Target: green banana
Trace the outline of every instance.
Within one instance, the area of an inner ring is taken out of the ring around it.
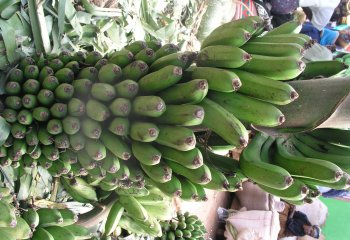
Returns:
[[[63,227],[57,226],[49,226],[51,227],[46,227],[45,230],[51,234],[55,240],[74,240],[76,239],[73,233],[67,229]]]
[[[165,201],[166,200],[166,196],[165,198],[164,193],[160,193],[158,194],[154,192],[153,193],[151,189],[149,195],[145,196],[136,196],[136,197],[140,204],[145,205],[151,205],[161,203]]]
[[[86,139],[85,145],[85,149],[89,156],[96,161],[99,161],[105,158],[106,156],[106,148],[103,143],[99,140],[91,139]]]
[[[151,142],[156,140],[159,134],[159,130],[156,124],[149,122],[147,122],[135,121],[131,123],[130,130],[130,136],[132,140],[143,142]]]
[[[138,81],[139,87],[140,92],[145,95],[151,95],[163,90],[175,84],[181,79],[182,75],[182,68],[177,66],[169,65],[164,67],[159,70],[146,75],[143,77]]]
[[[154,165],[159,164],[162,154],[158,149],[158,148],[149,143],[145,143],[137,141],[132,141],[132,150],[133,154],[137,160],[141,163],[145,165]]]
[[[96,167],[96,163],[94,159],[90,157],[90,155],[84,150],[79,151],[77,154],[77,158],[80,165],[87,170],[90,170]]]
[[[137,94],[139,90],[139,86],[138,83],[132,80],[127,80],[129,79],[125,80],[124,80],[114,86],[116,93],[118,97],[130,99],[134,98]]]
[[[63,219],[63,224],[60,224],[60,226],[66,226],[74,224],[78,221],[78,215],[76,214],[72,211],[68,209],[58,209]]]
[[[165,101],[164,103],[163,99],[157,96],[139,96],[134,99],[134,100],[132,104],[132,112],[137,115],[141,116],[154,117],[158,117],[162,115],[165,112],[166,108]]]
[[[108,102],[112,100],[116,97],[116,94],[115,89],[111,84],[107,83],[99,82],[101,83],[95,83],[92,85],[91,92],[92,97],[99,101]]]
[[[270,136],[269,137],[263,145],[261,150],[260,157],[262,161],[268,163],[272,163],[273,161],[272,151],[269,150],[271,150],[273,145],[275,142],[275,138]]]
[[[196,139],[194,134],[192,130],[188,128],[179,126],[163,125],[158,125],[159,131],[158,137],[155,141],[156,143],[182,151],[188,151],[194,149],[196,144]]]
[[[139,40],[137,41],[135,41],[131,43],[124,47],[124,49],[125,49],[133,53],[134,55],[141,51],[143,49],[147,48],[147,45],[145,41]]]
[[[134,185],[130,188],[128,189],[124,189],[118,188],[114,191],[119,195],[131,196],[135,197],[148,196],[150,193],[148,189],[144,187],[142,188],[141,188],[134,186],[136,184],[132,184]]]
[[[144,205],[145,210],[147,211],[149,215],[156,218],[156,219],[163,220],[168,220],[172,218],[173,214],[173,209],[171,201],[165,201],[161,203],[156,205],[155,204],[151,205]]]
[[[231,92],[236,91],[242,86],[241,82],[239,78],[234,72],[223,69],[222,69],[209,66],[207,67],[192,67],[185,72],[185,75],[190,75],[188,76],[192,79],[206,79],[208,82],[209,90],[212,90],[222,92]]]
[[[246,43],[252,36],[249,32],[242,28],[235,28],[234,31],[227,31],[226,29],[222,31],[215,31],[215,30],[205,38],[201,45],[201,49],[202,49],[209,46],[222,45],[226,45],[231,46],[240,47]]]
[[[149,69],[148,65],[144,62],[140,60],[135,60],[123,68],[123,79],[130,79],[136,81],[137,81],[147,74],[149,70]]]
[[[248,53],[238,47],[232,46],[216,45],[218,46],[209,46],[201,50],[198,55],[197,62],[197,66],[204,67],[208,67],[229,68],[237,68],[241,67],[251,60],[253,58]]]
[[[63,223],[63,219],[61,214],[59,210],[58,212],[58,209],[42,208],[41,208],[37,210],[37,214],[39,215],[39,227],[43,227],[54,226],[59,225]]]
[[[131,156],[132,153],[129,147],[120,137],[108,132],[104,131],[105,132],[102,132],[100,139],[104,144],[107,149],[111,151],[114,155],[123,160],[128,160]]]
[[[139,203],[135,197],[130,196],[126,196],[120,195],[119,198],[119,202],[120,204],[132,218],[137,219],[144,222],[148,220],[149,217],[146,209]]]
[[[161,98],[167,104],[196,104],[202,101],[207,94],[208,90],[208,81],[205,79],[195,79],[184,83],[176,84],[163,91],[158,93],[158,94]]]
[[[240,87],[239,92],[255,98],[275,104],[280,105],[285,105],[290,103],[297,99],[299,95],[289,84],[282,82],[273,80],[269,78],[260,75],[236,69],[232,71],[234,71],[238,76],[242,84],[241,89]]]
[[[65,226],[63,227],[67,230],[71,232],[75,236],[75,240],[77,240],[90,239],[92,235],[89,229],[79,225],[75,224],[67,226]]]
[[[120,79],[122,76],[122,72],[121,67],[112,63],[108,63],[101,67],[98,73],[98,78],[101,83],[106,83],[113,84],[120,80]]]
[[[158,59],[170,54],[175,53],[179,51],[179,47],[177,45],[170,43],[164,45],[156,51],[156,59]],[[17,74],[20,75],[20,74],[21,73]]]
[[[212,179],[211,181],[203,186],[205,188],[214,190],[219,191],[226,191],[229,187],[229,183],[227,179],[223,173],[212,164],[208,162],[206,164],[208,167],[211,173]]]
[[[172,177],[172,170],[166,163],[162,162],[158,163],[160,164],[149,166],[150,165],[145,165],[141,163],[140,164],[140,165],[143,170],[152,180],[156,182],[163,183],[170,181]]]
[[[104,235],[107,236],[111,235],[112,233],[118,225],[119,223],[119,221],[123,214],[124,210],[124,208],[118,200],[114,202],[108,214],[107,219],[105,225]]]
[[[227,174],[231,174],[235,172],[239,168],[239,164],[238,161],[237,161],[232,158],[216,154],[209,149],[208,149],[203,146],[197,146],[200,151],[201,151],[203,158],[204,162],[206,163],[208,162],[212,164],[218,169],[223,172]]]
[[[201,151],[197,148],[187,151],[181,151],[170,147],[159,145],[158,144],[157,149],[160,151],[162,158],[173,161],[187,168],[191,169],[195,169],[201,167],[203,164],[203,157]]]
[[[32,240],[43,240],[41,239],[50,240],[55,240],[53,236],[46,230],[45,229],[40,227],[41,228],[39,228],[35,230],[33,235]]]
[[[347,146],[350,146],[350,131],[342,129],[338,129],[334,128],[335,129],[329,128],[320,128],[312,131],[309,134],[321,140],[329,142],[335,144]]]
[[[244,126],[234,115],[230,113],[218,104],[208,99],[204,99],[199,105],[203,107],[205,114],[204,119],[202,125],[209,128],[221,137],[230,144],[237,146],[246,146],[248,142],[248,133]]]
[[[198,201],[207,201],[208,199],[208,197],[205,191],[205,190],[204,186],[206,185],[195,184],[197,183],[192,183],[196,188],[197,193],[198,197]]]
[[[180,67],[185,70],[186,69],[193,63],[197,56],[197,54],[193,52],[188,51],[184,51],[186,52],[173,53],[162,57],[153,62],[149,69],[152,71],[156,71],[161,69],[169,65],[172,65]]]
[[[278,34],[280,35],[268,36],[258,37],[250,40],[248,43],[264,42],[271,43],[279,44],[282,43],[294,43],[299,45],[304,48],[308,48],[310,47],[310,38],[308,37],[309,39],[306,39],[305,35],[301,34]]]
[[[61,181],[65,189],[76,201],[83,202],[90,202],[97,201],[97,197],[96,194],[95,189],[88,184],[83,179],[79,177],[76,177],[72,179],[68,179],[62,178]]]
[[[318,61],[310,62],[306,63],[306,65],[305,69],[300,76],[301,79],[310,79],[321,76],[326,78],[335,75],[343,70],[348,68],[349,66],[344,63],[334,60],[329,60],[327,61]]]
[[[231,21],[227,23],[225,23],[216,28],[212,31],[212,35],[214,33],[228,31],[235,31],[236,28],[242,28],[249,32],[251,34],[253,34],[257,32],[264,23],[264,21],[261,17],[255,16],[249,16],[247,17],[242,19],[238,19],[234,21]]]
[[[31,229],[35,229],[39,224],[39,219],[40,219],[39,215],[36,210],[32,209],[34,208],[30,208],[26,210],[28,211],[24,211],[22,215],[22,217],[27,223],[30,227]]]
[[[274,80],[289,80],[294,78],[300,75],[304,71],[305,67],[305,63],[297,58],[291,56],[283,57],[278,57],[258,55],[253,54],[251,60],[247,63],[240,67],[240,69],[246,71],[255,73],[270,78]]]
[[[129,99],[125,98],[115,98],[109,106],[109,108],[113,115],[116,116],[125,117],[129,115],[131,110],[131,103]]]
[[[17,222],[15,214],[15,210],[13,206],[8,203],[4,201],[0,201],[0,210],[2,214],[0,216],[0,227],[8,227],[12,228],[16,226],[17,224]]]
[[[172,170],[173,172],[177,174],[185,177],[189,179],[191,182],[199,184],[204,185],[208,183],[212,180],[212,176],[210,170],[208,166],[204,164],[200,167],[196,169],[189,169],[179,164],[169,160],[166,160],[166,162]]]
[[[298,21],[294,20],[292,20],[284,23],[268,32],[263,36],[273,36],[283,34],[292,34],[292,33],[296,34],[300,32],[302,26],[301,25]]]
[[[254,54],[261,55],[279,57],[284,57],[289,56],[294,57],[300,59],[302,58],[305,52],[305,49],[299,45],[294,43],[276,43],[254,42],[250,42],[241,47],[242,49],[250,54]]]
[[[283,113],[279,109],[273,105],[239,93],[222,93],[213,91],[208,93],[208,98],[212,100],[224,108],[235,116],[241,121],[261,126],[272,127],[280,125],[285,121],[285,117]]]
[[[111,152],[108,150],[107,149],[106,156],[103,160],[102,158],[101,165],[102,169],[109,173],[116,173],[120,168],[120,162],[118,158]]]
[[[87,101],[86,108],[86,112],[88,116],[92,119],[96,121],[101,122],[105,121],[106,119],[110,117],[111,113],[107,106],[106,106],[98,101],[91,99]]]
[[[261,161],[260,155],[261,149],[264,144],[268,138],[268,136],[262,133],[258,132],[248,146],[243,151],[240,156],[239,165],[245,175],[255,182],[263,185],[268,187],[282,190],[287,188],[293,183],[293,179],[289,173],[284,169],[278,166]]]
[[[146,47],[148,48],[143,49],[136,54],[135,56],[135,60],[139,60],[143,61],[147,64],[150,65],[154,62],[156,57],[155,53],[153,49]]]
[[[157,181],[152,181],[153,186],[154,185],[162,191],[162,193],[170,197],[177,197],[181,196],[182,192],[181,183],[179,179],[173,174],[172,173],[171,179],[168,181],[163,183],[155,182]]]
[[[296,134],[295,137],[302,142],[306,144],[314,149],[319,151],[320,152],[328,153],[332,154],[348,156],[350,155],[350,148],[341,146],[339,145],[332,144],[322,140],[316,138],[309,134]]]
[[[29,239],[31,238],[33,234],[30,227],[24,219],[20,217],[16,217],[17,223],[17,225],[13,227],[4,227],[0,228],[1,230],[1,234],[7,234],[11,236],[15,239]]]
[[[320,152],[305,144],[299,140],[293,137],[292,141],[297,150],[307,157],[325,160],[335,164],[341,168],[344,170],[342,171],[349,172],[350,170],[350,160],[348,156],[339,155],[328,153]]]
[[[350,185],[350,178],[348,174],[344,174],[340,179],[339,181],[331,183],[329,182],[320,181],[315,179],[305,178],[298,177],[296,178],[302,181],[306,184],[316,186],[320,186],[327,187],[333,189],[340,190],[345,189],[349,189]]]
[[[280,190],[268,187],[261,184],[258,184],[261,189],[277,197],[288,200],[296,201],[304,199],[307,195],[309,191],[308,187],[306,186],[304,182],[297,179],[294,179],[294,180],[293,184],[286,189]]]
[[[129,64],[134,60],[134,55],[131,51],[124,49],[117,51],[112,54],[108,60],[109,62],[117,65],[123,68]]]
[[[248,181],[248,179],[243,173],[241,169],[237,169],[235,173],[233,174],[227,175],[226,178],[229,184],[228,191],[231,192],[242,191],[243,189],[242,183]]]
[[[186,201],[190,201],[193,200],[197,201],[198,200],[198,196],[197,189],[191,181],[190,181],[186,178],[179,178],[179,179],[181,183],[182,194],[181,194],[180,198]]]
[[[283,138],[277,138],[276,143],[277,149],[273,159],[273,163],[285,169],[293,175],[301,177],[313,178],[316,179],[329,182],[334,182],[338,181],[341,177],[343,173],[341,169],[333,163],[323,160],[319,159],[296,156],[289,153],[283,144],[284,140]]]

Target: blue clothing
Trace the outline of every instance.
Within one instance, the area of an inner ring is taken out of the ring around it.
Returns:
[[[324,46],[328,45],[332,45],[335,44],[336,41],[339,36],[339,32],[326,28],[324,28],[322,32],[320,31],[309,22],[305,22],[307,23],[304,23],[300,32],[301,33],[302,33],[309,36],[318,43]]]

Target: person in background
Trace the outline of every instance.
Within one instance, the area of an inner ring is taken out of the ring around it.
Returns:
[[[305,214],[301,212],[296,210],[295,206],[284,202],[285,206],[284,210],[281,212],[279,212],[280,225],[281,229],[279,233],[279,238],[282,238],[292,236],[303,236],[307,235],[317,239],[320,237],[320,233],[321,231],[320,227],[316,225],[312,225]]]
[[[341,0],[266,0],[265,6],[270,9],[271,15],[278,14],[278,15],[285,14],[289,14],[295,11],[298,7],[302,7],[306,14],[309,19],[310,19],[313,26],[320,31],[328,24],[333,14],[334,10],[339,4]]]

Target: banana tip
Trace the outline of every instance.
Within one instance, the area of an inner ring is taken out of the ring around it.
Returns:
[[[301,189],[302,194],[307,194],[309,192],[309,188],[305,185],[303,185]]]
[[[299,95],[296,91],[292,91],[290,95],[292,101],[293,99],[293,101],[296,100],[299,96]]]
[[[341,171],[336,171],[335,174],[335,179],[338,180],[343,176],[343,172]]]
[[[232,82],[232,86],[235,91],[237,91],[242,85],[241,81],[239,80],[241,79],[233,79]]]
[[[279,125],[283,124],[284,123],[286,119],[284,115],[282,113],[282,115],[278,117],[278,121]]]
[[[248,141],[243,137],[240,137],[239,141],[240,147],[246,147],[248,145]]]
[[[294,181],[292,177],[290,176],[286,176],[285,178],[285,182],[287,185],[288,186],[292,185]]]

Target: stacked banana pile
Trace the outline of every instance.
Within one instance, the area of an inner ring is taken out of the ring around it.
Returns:
[[[163,234],[161,238],[156,238],[156,240],[167,239],[165,240],[186,239],[197,239],[204,240],[204,234],[207,232],[203,224],[196,215],[190,215],[189,211],[182,214],[181,212],[177,212],[177,217],[170,220],[161,222]]]
[[[344,145],[346,138],[349,134],[347,131],[334,129],[320,129],[309,133],[297,134],[287,140],[280,137],[275,139],[262,133],[257,133],[247,148],[243,150],[239,163],[244,174],[259,185],[263,190],[294,204],[310,203],[313,199],[321,195],[316,186],[323,186],[335,189],[348,189],[350,186],[350,179],[349,172],[350,162],[348,158],[349,150],[348,145]]]
[[[30,208],[26,209],[21,212],[12,205],[12,200],[13,198],[7,190],[8,194],[5,194],[5,191],[2,191],[4,198],[0,200],[1,220],[0,229],[1,239],[6,240],[28,239],[39,240],[48,239],[46,240],[63,239],[71,240],[80,239],[89,239],[91,236],[89,229],[75,224],[78,219],[77,215],[68,209],[57,209],[41,208],[37,210]]]

